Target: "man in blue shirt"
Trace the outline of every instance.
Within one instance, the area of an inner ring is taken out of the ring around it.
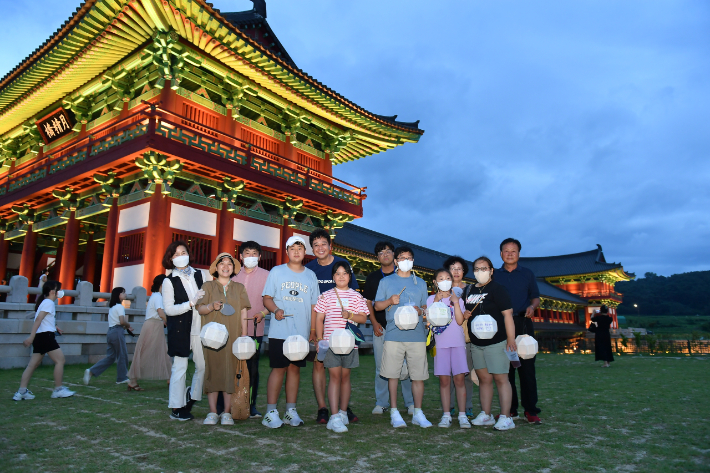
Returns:
[[[348,261],[340,257],[331,254],[331,236],[325,229],[319,228],[310,233],[309,241],[316,259],[307,263],[306,267],[315,273],[318,280],[320,295],[336,286],[332,277],[332,269],[334,264],[339,261]],[[327,424],[330,415],[326,406],[326,376],[324,363],[309,357],[308,360],[313,362],[312,380],[316,399],[318,406],[317,423]],[[316,343],[316,317],[313,316],[310,335],[310,342]],[[357,422],[358,418],[348,406],[347,413],[349,422]],[[356,291],[359,287],[357,281],[353,276],[350,281],[350,287]]]
[[[513,305],[513,317],[516,337],[523,334],[534,335],[534,329],[532,319],[536,310],[540,303],[540,294],[534,274],[530,269],[518,265],[521,247],[521,243],[517,239],[509,238],[503,241],[500,246],[500,253],[504,264],[493,275],[493,280],[504,286],[508,292]],[[525,410],[525,417],[528,422],[540,425],[541,421],[538,415],[540,410],[537,406],[537,390],[535,370],[535,357],[526,360],[520,359],[521,365],[517,370],[520,379],[521,391],[520,402]],[[517,417],[518,399],[515,381],[515,368],[510,367],[509,378],[512,389],[511,418]]]

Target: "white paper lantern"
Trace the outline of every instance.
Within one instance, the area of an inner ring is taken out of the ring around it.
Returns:
[[[394,316],[395,324],[400,330],[411,330],[415,328],[419,322],[419,316],[414,306],[401,306],[397,308]]]
[[[329,337],[329,347],[336,355],[346,355],[352,352],[355,345],[355,338],[351,331],[346,329],[335,329]]]
[[[215,322],[210,322],[202,327],[200,335],[203,346],[214,349],[220,349],[226,344],[229,337],[229,333],[225,325]]]
[[[471,323],[471,330],[476,337],[480,339],[491,339],[497,333],[498,329],[496,320],[491,316],[487,314],[482,314],[475,317]]]
[[[233,354],[240,360],[246,360],[251,358],[255,354],[256,350],[256,343],[251,337],[247,336],[243,336],[236,339],[232,346]]]
[[[431,325],[436,326],[445,326],[451,322],[451,313],[450,308],[441,302],[434,302],[427,310],[427,320]]]
[[[532,336],[528,335],[519,335],[516,339],[517,351],[519,358],[524,359],[530,359],[534,357],[538,352],[538,343]]]
[[[309,354],[309,343],[302,335],[292,335],[287,337],[283,345],[283,354],[292,362],[303,360]]]

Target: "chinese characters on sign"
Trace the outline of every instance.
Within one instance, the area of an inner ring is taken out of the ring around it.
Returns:
[[[64,109],[60,109],[47,117],[37,122],[37,126],[44,139],[47,144],[72,132],[73,124],[69,116]]]

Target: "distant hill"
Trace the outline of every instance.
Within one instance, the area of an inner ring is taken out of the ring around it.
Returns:
[[[618,314],[637,314],[634,304],[638,304],[638,313],[645,315],[710,315],[710,271],[700,271],[672,275],[671,277],[660,276],[654,273],[646,273],[644,278],[636,280],[615,283],[615,290],[622,293],[624,302],[618,308]]]

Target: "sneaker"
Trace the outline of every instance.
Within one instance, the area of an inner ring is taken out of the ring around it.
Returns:
[[[349,423],[349,418],[347,411],[346,413],[338,412],[338,416],[339,414],[344,425],[348,425]]]
[[[457,412],[456,408],[451,408],[449,412],[450,412],[450,415],[452,418],[457,416]]]
[[[518,414],[515,412],[511,412],[508,418],[515,420],[519,419],[520,418]],[[500,414],[494,416],[496,422],[499,420]]]
[[[402,428],[407,426],[406,422],[403,419],[401,415],[397,409],[391,409],[390,411],[391,421],[391,425],[395,428]]]
[[[357,423],[359,419],[358,418],[353,412],[349,406],[346,411],[347,415],[347,420],[348,418],[349,423]]]
[[[116,383],[117,385],[121,384],[125,384],[129,382],[129,378],[127,378],[121,381],[117,381]]]
[[[274,429],[279,428],[284,424],[280,418],[278,410],[274,409],[268,412],[267,412],[262,421],[262,425]]]
[[[221,425],[234,425],[234,421],[232,417],[231,413],[222,413],[220,417],[220,421]]]
[[[13,399],[14,401],[27,400],[31,400],[35,398],[33,394],[30,390],[26,390],[24,394],[21,394],[19,391],[14,394]]]
[[[258,418],[262,418],[262,414],[257,411],[255,406],[251,406],[250,409],[250,417],[251,419]]]
[[[321,408],[318,410],[317,417],[317,423],[320,424],[327,424],[329,421],[330,414],[328,409],[326,408]]]
[[[537,424],[541,424],[542,422],[540,418],[536,415],[530,413],[526,411],[524,414],[526,419],[529,423]]]
[[[191,398],[191,387],[187,387],[186,392],[186,397],[185,401],[186,403],[184,407],[188,412],[191,412],[191,410],[194,405],[197,401],[196,400]]]
[[[342,420],[342,416],[338,414],[334,414],[336,415],[331,416],[327,424],[327,429],[331,430],[337,433],[343,433],[348,431],[348,429],[345,425]]]
[[[423,428],[428,428],[432,426],[432,423],[427,420],[422,410],[420,412],[414,415],[412,419],[412,423],[419,426]]]
[[[413,404],[409,406],[408,407],[408,415],[414,415],[414,409],[415,409]]]
[[[90,369],[86,369],[84,373],[83,380],[83,381],[85,385],[89,385],[90,383],[91,377],[92,377]]]
[[[372,412],[373,415],[379,415],[383,414],[389,410],[389,409],[390,408],[377,405],[376,405]]]
[[[458,415],[458,420],[460,428],[464,429],[468,429],[471,428],[471,424],[467,416],[465,415]]]
[[[500,415],[498,421],[493,428],[496,430],[502,431],[507,430],[514,429],[515,425],[512,419],[503,415]]]
[[[299,426],[304,425],[304,421],[300,417],[297,412],[296,408],[291,408],[287,410],[285,415],[283,419],[283,422],[295,427]]]
[[[184,409],[186,408],[181,408],[177,409],[173,409],[171,414],[170,417],[171,420],[186,421],[193,419],[194,419],[194,416],[188,411]]]
[[[438,422],[438,427],[444,428],[448,428],[452,425],[451,424],[452,419],[451,419],[450,415],[443,415],[439,423]]]
[[[216,413],[211,412],[207,414],[207,415],[203,422],[204,425],[215,425],[218,423],[219,417]]]
[[[490,426],[496,424],[495,420],[492,415],[488,415],[482,410],[478,415],[472,422],[473,425],[480,426]]]
[[[73,396],[75,392],[70,390],[64,386],[62,386],[58,389],[56,389],[51,393],[51,398],[65,398]]]
[[[466,410],[465,414],[469,420],[474,418],[475,416],[473,409],[474,408],[470,408]]]

